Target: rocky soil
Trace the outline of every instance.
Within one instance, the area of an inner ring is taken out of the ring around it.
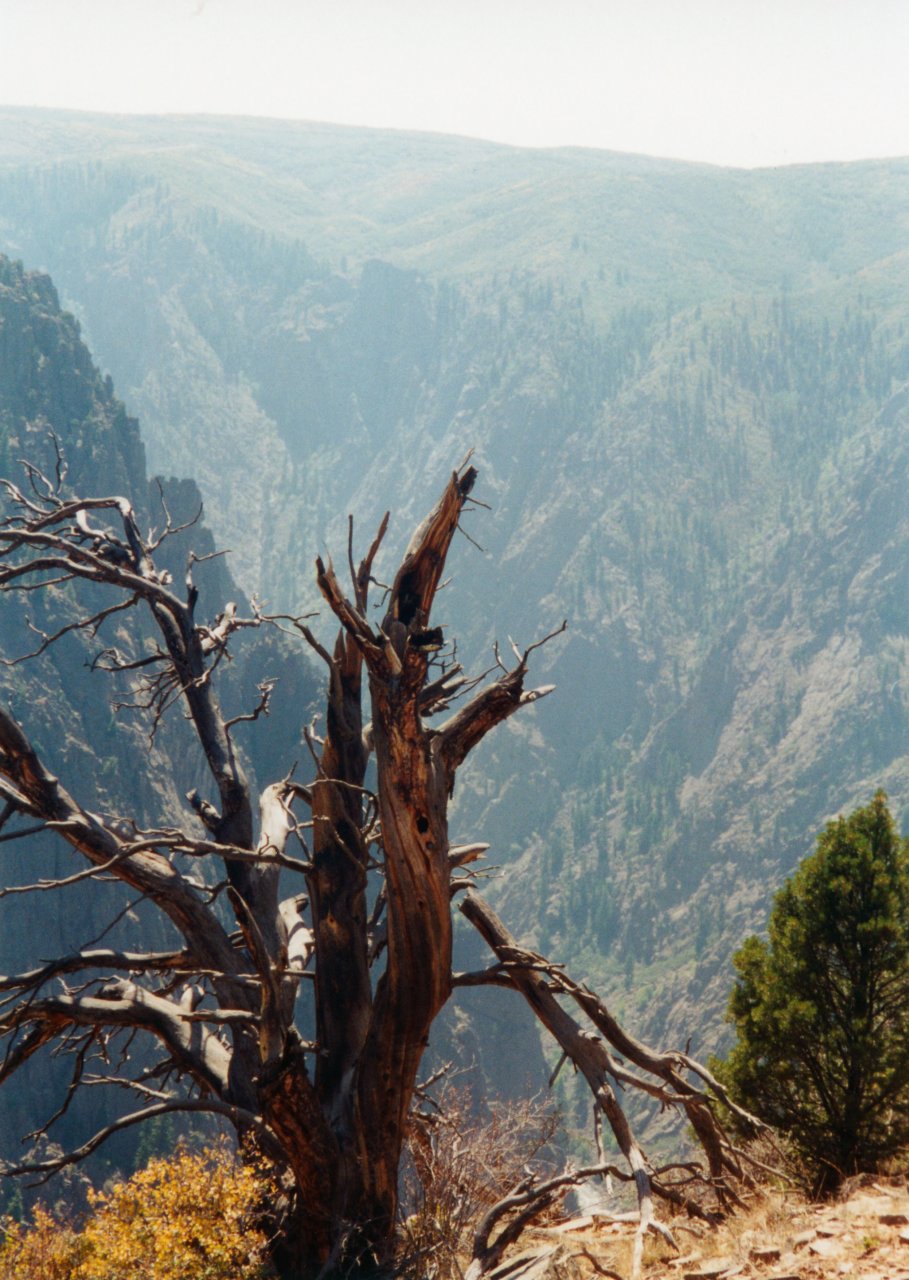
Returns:
[[[647,1244],[642,1280],[837,1280],[909,1280],[909,1182],[904,1179],[885,1182],[867,1180],[849,1185],[839,1200],[813,1206],[797,1196],[771,1196],[747,1214],[714,1232],[702,1232],[697,1225],[674,1222],[670,1224],[680,1251],[675,1253],[664,1243]],[[608,1215],[592,1214],[555,1225],[537,1233],[536,1247],[509,1259],[500,1269],[502,1280],[580,1280],[605,1274],[615,1280],[629,1280],[634,1224],[610,1220]]]

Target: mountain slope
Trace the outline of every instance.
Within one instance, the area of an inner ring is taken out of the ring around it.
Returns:
[[[488,839],[507,873],[499,891],[517,928],[589,973],[655,1039],[700,1028],[699,1052],[717,1041],[731,948],[765,920],[770,895],[833,810],[854,806],[882,782],[906,825],[909,793],[903,761],[908,723],[903,582],[906,392],[909,381],[909,161],[742,172],[590,152],[536,152],[443,138],[266,121],[110,118],[15,110],[0,112],[0,245],[52,268],[101,359],[141,417],[154,467],[197,475],[218,540],[231,547],[244,587],[285,608],[313,601],[311,559],[326,547],[343,557],[348,510],[363,546],[387,504],[396,511],[389,541],[399,545],[448,470],[473,446],[490,512],[478,511],[460,551],[442,620],[470,665],[487,665],[494,640],[530,643],[568,617],[568,634],[536,655],[537,670],[560,685],[556,696],[487,745],[460,787],[457,836]]]
[[[137,609],[131,628],[119,613],[97,631],[78,630],[77,620],[109,603],[98,592],[66,585],[39,592],[5,592],[0,617],[0,698],[23,723],[40,753],[79,802],[93,812],[121,815],[145,827],[192,820],[184,794],[192,787],[211,794],[198,745],[173,714],[150,739],[148,724],[112,710],[113,701],[134,702],[129,684],[92,670],[92,659],[109,643],[136,657],[150,629]],[[142,524],[164,527],[163,499],[176,526],[197,519],[200,509],[199,491],[191,480],[149,484],[138,426],[94,366],[72,315],[62,312],[51,280],[0,257],[0,474],[43,497],[46,483],[36,471],[26,474],[19,462],[24,458],[66,493],[130,495]],[[0,974],[20,974],[52,957],[71,955],[104,939],[109,946],[165,948],[173,942],[160,918],[103,876],[88,883],[81,877],[51,895],[39,889],[24,894],[23,886],[71,877],[83,867],[70,848],[50,831],[15,839],[25,823],[1,812]],[[256,682],[266,675],[280,677],[269,735],[243,733],[243,747],[253,773],[266,781],[284,775],[300,750],[300,724],[316,689],[305,658],[263,636],[239,653],[221,686],[226,707],[246,710],[257,701]],[[29,1089],[0,1089],[0,1160],[21,1157],[20,1138],[42,1124],[65,1093],[74,1062],[69,1054],[50,1059],[39,1055],[28,1064]],[[111,1103],[102,1090],[85,1089],[50,1132],[51,1141],[76,1146],[111,1119]],[[212,614],[231,598],[244,602],[219,558],[196,565],[200,612]],[[190,548],[203,558],[215,550],[210,532],[198,522],[165,545],[159,563],[182,581]],[[103,1152],[100,1168],[132,1160],[137,1138],[132,1134]],[[74,629],[46,649],[42,640],[66,625]]]

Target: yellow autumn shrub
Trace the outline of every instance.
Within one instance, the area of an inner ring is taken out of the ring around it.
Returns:
[[[262,1261],[266,1240],[256,1221],[264,1190],[261,1172],[237,1162],[223,1145],[197,1153],[181,1152],[169,1159],[156,1158],[127,1181],[115,1185],[109,1192],[92,1194],[93,1213],[82,1234],[87,1251],[76,1276],[81,1280],[172,1280],[250,1280],[263,1274]]]
[[[147,1280],[257,1280],[267,1274],[264,1262],[267,1241],[258,1221],[268,1183],[262,1171],[237,1162],[224,1145],[193,1153],[181,1151],[171,1158],[153,1158],[145,1168],[106,1191],[89,1193],[93,1212],[79,1234],[37,1208],[30,1228],[8,1223],[0,1250],[0,1280]]]
[[[84,1255],[84,1246],[81,1236],[72,1227],[56,1218],[39,1206],[34,1212],[30,1226],[14,1221],[0,1221],[0,1280],[76,1280],[79,1264]]]

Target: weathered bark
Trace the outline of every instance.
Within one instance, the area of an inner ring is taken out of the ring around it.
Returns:
[[[292,1177],[293,1190],[285,1221],[280,1224],[279,1259],[289,1273],[307,1277],[319,1273],[331,1255],[337,1241],[338,1227],[336,1212],[337,1186],[341,1169],[341,1151],[326,1116],[318,1093],[310,1081],[303,1052],[295,1044],[275,1070],[262,1078],[260,1096],[263,1115],[285,1154]]]
[[[356,1152],[345,1182],[349,1202],[341,1208],[354,1221],[367,1224],[364,1234],[373,1252],[381,1257],[392,1234],[396,1214],[398,1170],[416,1076],[433,1021],[451,992],[451,931],[447,815],[452,773],[432,744],[436,734],[422,723],[421,698],[429,669],[426,653],[414,639],[427,631],[433,600],[461,511],[472,487],[474,472],[452,477],[437,507],[416,532],[395,578],[383,627],[375,632],[365,614],[365,592],[358,590],[354,603],[345,598],[332,568],[318,561],[318,581],[323,594],[345,631],[345,647],[336,651],[333,675],[341,652],[351,667],[354,646],[367,668],[372,712],[371,740],[375,758],[387,920],[386,965],[377,987],[364,1039],[348,1057]]]

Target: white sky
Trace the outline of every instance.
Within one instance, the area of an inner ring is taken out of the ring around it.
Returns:
[[[192,112],[259,115],[455,133],[530,146],[577,145],[745,166],[909,155],[909,0],[0,0],[0,103],[141,113]]]

